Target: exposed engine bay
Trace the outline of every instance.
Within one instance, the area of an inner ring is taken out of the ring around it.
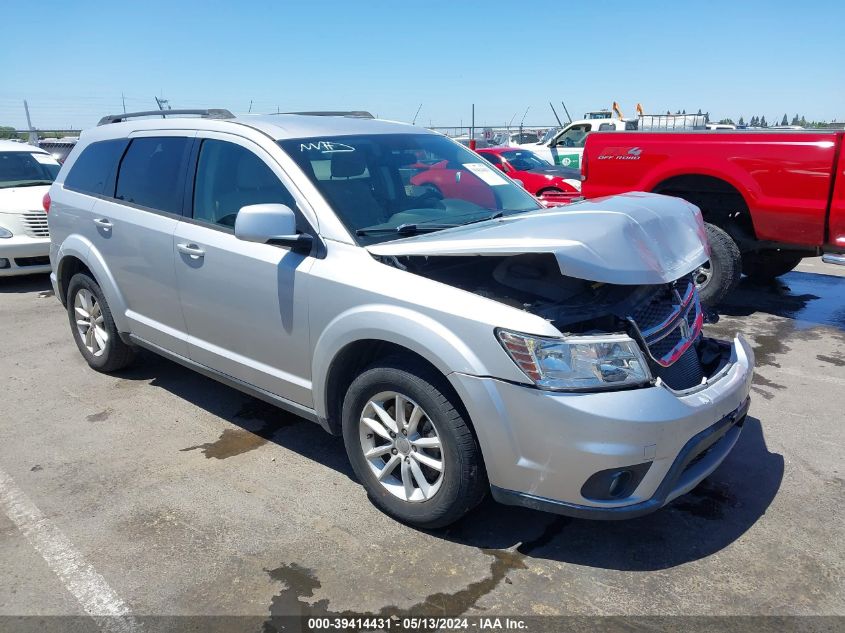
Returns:
[[[653,374],[673,389],[680,390],[692,388],[718,372],[728,360],[730,346],[703,337],[701,333],[704,317],[691,276],[687,275],[669,284],[647,285],[622,285],[597,282],[562,275],[558,260],[550,253],[529,253],[509,256],[395,256],[378,258],[384,263],[535,314],[549,321],[564,334],[626,333],[638,342],[645,353]]]

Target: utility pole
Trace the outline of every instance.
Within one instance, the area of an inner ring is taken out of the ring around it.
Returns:
[[[27,101],[24,99],[24,106],[27,120],[27,124],[29,129],[29,137],[28,142],[32,145],[37,146],[38,142],[38,135],[35,129],[32,125]]]
[[[570,115],[562,99],[561,104],[568,119],[569,123],[572,123],[572,120]]]
[[[559,126],[563,127],[563,125],[555,110],[555,109],[551,102],[549,102],[550,108],[551,108],[556,119],[559,125]]]
[[[526,110],[521,120],[519,128],[519,139],[520,143],[522,142],[523,134],[523,127],[524,121],[530,108],[530,104],[526,109]]]
[[[157,97],[155,97],[159,110],[163,111],[172,109],[169,104],[169,100]],[[167,118],[163,113],[161,118]]]

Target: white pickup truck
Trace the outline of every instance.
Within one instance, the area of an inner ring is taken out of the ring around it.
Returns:
[[[705,129],[705,116],[692,114],[641,115],[634,119],[612,118],[608,111],[606,116],[604,112],[588,113],[587,118],[570,122],[555,135],[545,142],[520,145],[555,165],[579,169],[587,135],[594,131],[656,130]]]
[[[615,118],[607,118],[603,119],[585,119],[573,121],[560,130],[556,135],[544,143],[524,144],[520,146],[533,152],[553,164],[576,169],[580,168],[581,160],[587,135],[590,131],[603,130],[614,131],[626,129],[626,121]]]

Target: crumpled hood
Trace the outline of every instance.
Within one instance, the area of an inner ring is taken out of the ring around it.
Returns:
[[[576,203],[571,205],[521,214],[370,246],[366,249],[376,256],[496,256],[529,253],[553,253],[563,274],[575,278],[622,285],[658,284],[671,282],[694,270],[710,258],[701,214],[695,206],[681,199],[655,194],[634,192]]]
[[[0,213],[17,213],[25,211],[39,210],[43,210],[42,200],[45,193],[49,191],[51,185],[39,185],[35,186],[7,188],[0,189]]]

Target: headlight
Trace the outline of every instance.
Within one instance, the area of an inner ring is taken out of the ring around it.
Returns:
[[[551,390],[589,390],[618,389],[648,383],[652,378],[646,362],[637,344],[626,335],[589,335],[560,338],[544,338],[498,329],[496,333],[503,347],[519,368],[539,387]]]
[[[9,230],[2,227],[0,227],[0,238],[1,238],[5,239],[13,237],[13,234]]]

